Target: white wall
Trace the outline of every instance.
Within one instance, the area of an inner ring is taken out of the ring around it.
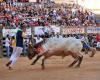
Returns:
[[[78,4],[82,6],[87,9],[90,9],[93,13],[98,14],[100,14],[100,0],[78,0]]]
[[[29,0],[29,2],[36,2],[36,0]]]
[[[89,9],[100,9],[100,0],[78,0],[78,4],[79,4]]]

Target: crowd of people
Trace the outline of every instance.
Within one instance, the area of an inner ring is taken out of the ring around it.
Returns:
[[[23,25],[24,26],[31,27],[40,26],[44,26],[57,25],[67,27],[87,27],[91,26],[95,27],[96,25],[96,19],[94,14],[93,13],[83,9],[83,8],[75,4],[57,4],[53,3],[49,5],[44,5],[41,3],[42,4],[34,3],[16,3],[18,2],[7,3],[3,2],[5,3],[0,3],[0,23],[3,27],[8,28],[17,28]]]
[[[96,19],[94,14],[93,13],[83,9],[83,8],[77,5],[73,4],[66,4],[66,5],[64,4],[58,5],[54,3],[50,4],[51,5],[46,6],[42,4],[31,3],[29,4],[30,3],[24,4],[26,3],[20,3],[15,2],[11,3],[0,3],[0,25],[1,23],[4,27],[9,28],[14,28],[18,27],[23,24],[25,24],[27,26],[38,26],[43,25],[41,26],[46,26],[54,24],[56,25],[68,27],[70,26],[74,26],[74,27],[76,26],[81,27],[96,26]]]

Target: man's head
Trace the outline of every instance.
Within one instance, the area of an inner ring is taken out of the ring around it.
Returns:
[[[24,27],[22,28],[23,32],[26,32],[26,27]]]
[[[24,32],[26,32],[26,26],[23,25],[25,24],[21,25],[20,29]]]

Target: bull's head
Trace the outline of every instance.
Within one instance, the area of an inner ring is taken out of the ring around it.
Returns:
[[[35,56],[37,53],[32,44],[29,44],[28,47],[28,58],[31,60],[34,56],[35,58]]]

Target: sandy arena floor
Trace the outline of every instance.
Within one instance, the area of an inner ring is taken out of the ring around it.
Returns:
[[[26,58],[28,57],[23,57],[19,58],[19,59],[16,65],[13,70],[9,71],[7,67],[5,67],[6,62],[7,64],[8,59],[5,58],[1,59],[0,60],[0,80],[100,80],[100,52],[97,52],[95,56],[92,58],[91,58],[87,55],[84,56],[83,62],[80,68],[70,68],[66,67],[74,60],[70,57],[66,57],[63,59],[60,57],[52,57],[46,61],[45,66],[46,64],[46,68],[45,70],[41,70],[41,64],[40,66],[41,60],[39,60],[37,64],[32,66],[30,65],[32,61],[30,61]]]

